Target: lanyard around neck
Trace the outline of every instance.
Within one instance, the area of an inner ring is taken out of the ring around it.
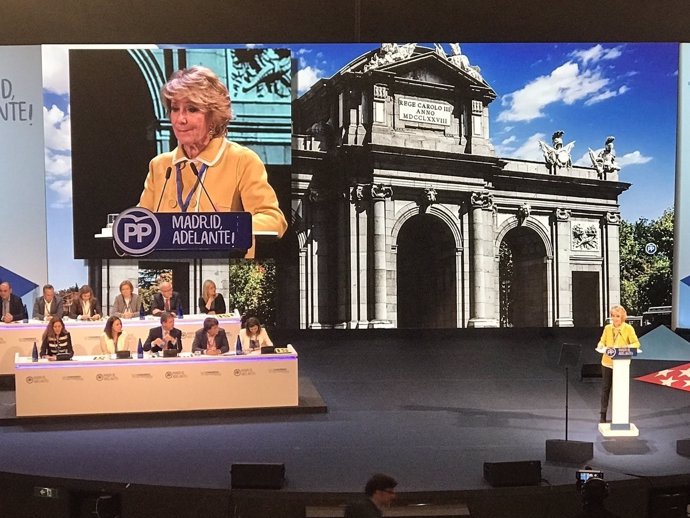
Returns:
[[[182,175],[180,163],[176,163],[176,168],[177,199],[181,212],[186,213],[193,195],[197,189],[207,168],[207,164],[203,164],[199,170],[199,173],[194,184],[185,200],[183,202],[183,188]]]

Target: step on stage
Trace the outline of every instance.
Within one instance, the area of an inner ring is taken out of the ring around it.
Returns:
[[[405,331],[401,330],[311,331],[288,337],[300,352],[300,395],[310,389],[310,402],[299,412],[276,411],[167,414],[28,421],[11,418],[11,391],[0,392],[2,419],[0,429],[0,472],[127,484],[131,487],[196,488],[225,495],[230,487],[230,467],[237,463],[284,463],[286,479],[283,489],[271,492],[273,501],[305,509],[304,498],[296,505],[294,495],[310,495],[310,506],[339,506],[347,496],[361,491],[368,476],[376,472],[390,473],[399,481],[400,503],[426,502],[467,505],[473,516],[519,516],[546,502],[555,513],[564,506],[577,511],[580,500],[574,489],[576,465],[545,461],[545,440],[564,438],[564,376],[558,361],[562,342],[582,343],[582,364],[596,364],[599,356],[593,350],[601,330],[508,330]],[[658,486],[690,487],[690,459],[676,452],[677,442],[690,436],[690,393],[632,380],[630,386],[630,417],[640,429],[640,437],[607,439],[598,434],[600,380],[583,379],[571,373],[569,383],[569,440],[593,442],[593,458],[586,464],[603,471],[612,488],[608,507],[625,517],[646,517],[648,489]],[[494,488],[484,479],[484,463],[541,461],[541,482],[533,486]],[[631,363],[631,379],[684,362],[636,360]],[[260,498],[242,490],[232,492],[231,499],[259,507]]]

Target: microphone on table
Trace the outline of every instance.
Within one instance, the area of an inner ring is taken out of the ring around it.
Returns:
[[[160,207],[165,190],[172,171],[172,167],[169,166],[166,170],[164,186],[162,191],[156,208],[156,212],[158,212]]]
[[[215,212],[218,212],[217,209],[210,196],[204,185],[203,180],[199,173],[198,169],[194,163],[190,161],[190,165],[193,172],[196,177],[198,178],[202,188],[209,200]]]

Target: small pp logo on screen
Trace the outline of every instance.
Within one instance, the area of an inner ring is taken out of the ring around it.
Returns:
[[[117,245],[125,252],[133,256],[137,256],[146,255],[154,249],[160,237],[161,231],[159,221],[152,212],[144,208],[134,207],[120,213],[114,223],[113,228],[113,237]]]

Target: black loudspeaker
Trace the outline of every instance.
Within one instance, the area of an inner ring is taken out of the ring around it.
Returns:
[[[483,466],[484,478],[492,487],[540,485],[541,477],[541,462],[537,460],[535,461],[497,462],[485,462]]]
[[[649,512],[648,516],[651,518],[687,518],[688,494],[684,492],[670,492],[672,493],[650,494],[649,499]]]
[[[690,439],[680,439],[682,440],[677,440],[677,452],[678,454],[686,457],[690,457]]]
[[[285,481],[285,465],[281,463],[240,463],[231,465],[231,489],[281,489]]]
[[[545,457],[547,461],[568,463],[575,464],[581,464],[593,458],[593,442],[576,441],[552,439],[546,441],[546,453]]]

